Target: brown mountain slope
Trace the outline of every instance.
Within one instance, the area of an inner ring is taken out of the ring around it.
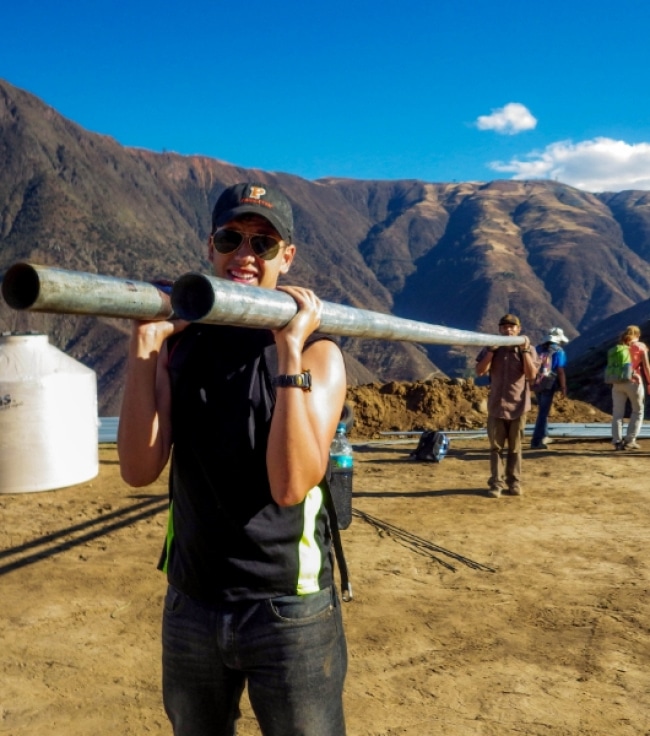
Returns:
[[[500,315],[506,312],[521,314],[525,329],[536,339],[551,325],[561,326],[570,336],[646,297],[650,283],[649,265],[624,244],[620,228],[600,200],[592,195],[551,184],[520,182],[494,182],[478,188],[453,210],[445,232],[433,249],[417,263],[417,268],[407,280],[404,289],[396,298],[395,310],[417,319],[424,319],[435,311],[437,322],[466,328],[493,331]],[[441,360],[438,348],[428,351],[433,360]]]
[[[177,276],[190,270],[208,270],[205,257],[211,205],[225,185],[251,177],[279,185],[294,203],[299,254],[290,279],[313,287],[326,300],[454,327],[494,332],[499,315],[507,311],[519,312],[533,341],[554,323],[573,337],[613,314],[648,298],[650,291],[650,209],[648,193],[633,192],[595,196],[554,182],[509,182],[437,184],[414,181],[362,181],[331,179],[310,182],[291,175],[246,170],[212,159],[127,149],[107,137],[88,133],[28,93],[0,81],[0,273],[19,260],[140,279]],[[54,343],[99,371],[102,411],[114,413],[119,395],[126,325],[94,319],[16,313],[0,303],[0,329],[35,329],[49,332]],[[352,383],[426,378],[440,371],[461,375],[471,371],[475,350],[343,339]]]
[[[316,289],[326,299],[386,312],[390,309],[390,296],[348,244],[350,232],[365,233],[366,226],[332,218],[331,213],[346,207],[339,193],[311,183],[305,191],[297,178],[247,171],[208,159],[125,149],[108,138],[87,133],[27,93],[0,82],[0,273],[17,261],[24,260],[81,271],[144,279],[178,276],[190,270],[210,270],[206,257],[210,209],[223,187],[252,176],[263,181],[277,180],[296,204],[297,240],[302,246],[291,277]],[[125,324],[117,327],[102,320],[11,312],[4,303],[0,304],[0,330],[37,330],[49,333],[54,344],[97,370],[100,384],[100,410],[104,413],[116,413],[123,365]],[[387,344],[363,345],[347,340],[347,367],[351,383],[370,381],[377,377],[371,363],[368,369],[354,356],[377,355],[377,365],[400,377],[427,375],[437,370],[416,345]],[[312,210],[312,218],[302,214]],[[323,280],[322,273],[333,275]]]
[[[625,243],[630,249],[646,261],[650,261],[650,193],[642,191],[624,191],[619,193],[600,195],[600,199],[605,203],[621,227]]]

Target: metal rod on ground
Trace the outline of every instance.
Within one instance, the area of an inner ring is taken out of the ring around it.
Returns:
[[[99,316],[146,320],[158,320],[170,318],[173,313],[169,296],[151,283],[82,272],[71,271],[28,263],[18,263],[10,267],[2,280],[2,295],[9,306],[17,310]]]
[[[298,310],[294,299],[284,292],[244,285],[197,273],[187,273],[174,282],[171,298],[175,314],[189,321],[271,329],[281,327],[288,323]],[[327,334],[354,337],[449,345],[518,345],[523,343],[523,337],[507,337],[448,328],[324,301],[321,320],[320,332]]]

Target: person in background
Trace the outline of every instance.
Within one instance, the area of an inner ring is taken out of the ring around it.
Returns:
[[[156,480],[172,457],[169,476],[170,516],[161,565],[168,578],[162,629],[163,702],[175,736],[234,736],[244,686],[264,736],[345,736],[342,694],[348,660],[339,599],[333,580],[330,519],[326,507],[326,476],[330,447],[346,396],[346,376],[342,353],[334,341],[314,333],[320,323],[322,303],[311,290],[294,286],[277,287],[278,278],[288,273],[296,252],[291,204],[281,192],[262,183],[243,183],[226,188],[214,206],[208,256],[216,276],[235,283],[285,291],[297,304],[297,313],[285,327],[273,330],[194,324],[179,321],[133,322],[118,437],[120,470],[126,483],[139,488]]]
[[[522,336],[524,342],[520,345],[482,348],[476,359],[476,372],[479,377],[489,373],[490,382],[487,429],[490,448],[490,476],[488,482],[488,496],[498,499],[503,491],[516,497],[523,494],[521,481],[522,467],[522,442],[527,414],[531,406],[529,382],[535,378],[539,363],[536,352],[531,349],[529,337]],[[504,336],[517,337],[521,331],[521,321],[516,315],[506,314],[499,320],[499,333]],[[506,450],[505,467],[503,457]]]
[[[625,450],[640,449],[637,439],[643,422],[645,401],[645,390],[643,379],[650,385],[650,364],[648,358],[648,347],[640,340],[641,332],[639,326],[631,325],[624,330],[619,339],[619,343],[629,347],[632,364],[632,375],[630,383],[612,383],[612,440],[615,450]],[[631,413],[624,438],[622,432],[626,406],[628,399],[631,406]]]
[[[532,387],[537,399],[538,412],[531,441],[531,449],[547,449],[548,418],[556,390],[560,390],[565,398],[567,394],[567,386],[565,369],[566,363],[566,354],[560,344],[568,343],[568,339],[560,327],[552,327],[541,344],[537,345],[536,349],[540,362],[540,367],[537,377],[533,382]],[[542,368],[547,365],[547,372]]]

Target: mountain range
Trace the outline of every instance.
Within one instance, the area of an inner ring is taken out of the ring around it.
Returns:
[[[610,342],[633,315],[650,315],[650,191],[592,194],[552,181],[511,181],[436,183],[415,180],[371,181],[331,178],[311,181],[286,173],[246,169],[215,159],[123,147],[110,137],[86,131],[31,94],[0,80],[0,276],[15,262],[25,261],[79,271],[140,279],[175,278],[190,271],[210,272],[207,251],[211,208],[225,186],[248,179],[275,185],[285,192],[294,206],[298,255],[288,280],[311,287],[325,300],[454,328],[496,333],[499,316],[509,311],[518,314],[531,341],[538,342],[551,326],[560,326],[573,341],[568,352],[577,366],[583,353],[593,355],[596,336]],[[122,320],[13,311],[0,299],[0,330],[46,332],[53,344],[97,371],[101,415],[118,412],[129,324]],[[433,375],[470,376],[477,349],[343,338],[350,384],[423,379]]]

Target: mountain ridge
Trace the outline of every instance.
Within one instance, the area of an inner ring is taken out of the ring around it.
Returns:
[[[494,333],[501,313],[518,312],[531,339],[537,342],[551,325],[561,326],[572,339],[608,318],[647,300],[650,293],[650,192],[590,194],[556,182],[499,180],[491,182],[433,183],[416,180],[368,181],[330,177],[309,182],[291,174],[247,169],[210,158],[125,148],[108,136],[88,132],[29,93],[0,80],[0,273],[19,260],[83,271],[140,279],[175,278],[189,271],[210,271],[207,252],[211,206],[225,186],[250,178],[282,188],[294,205],[298,254],[290,280],[313,288],[325,300],[455,328]],[[98,371],[102,413],[117,413],[128,326],[124,321],[15,312],[0,302],[0,329],[46,331],[54,344]],[[465,348],[342,338],[351,383],[420,379],[442,374],[469,375],[476,350]]]

